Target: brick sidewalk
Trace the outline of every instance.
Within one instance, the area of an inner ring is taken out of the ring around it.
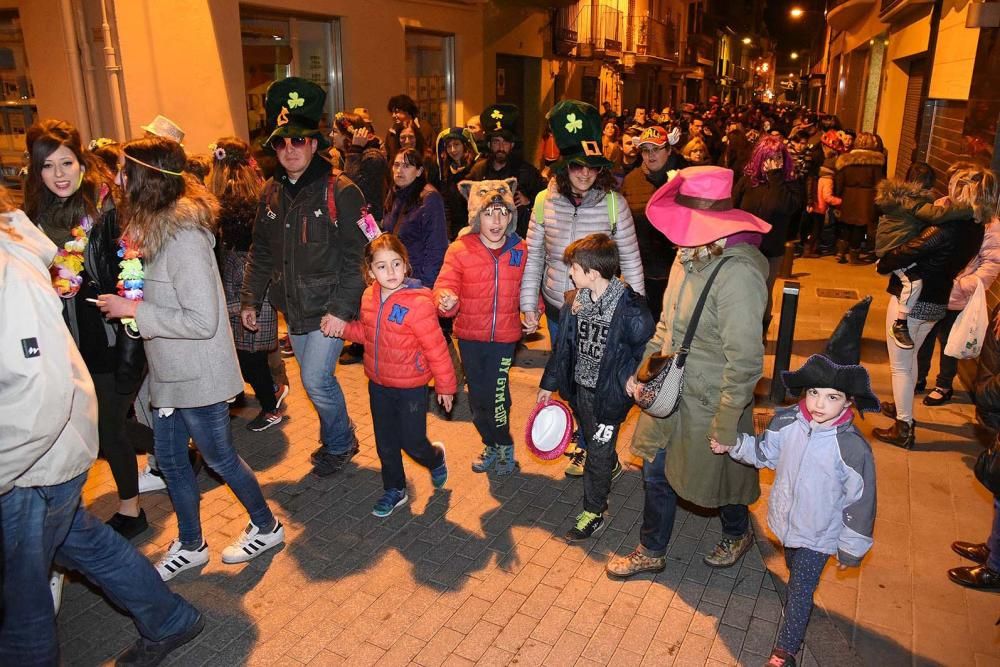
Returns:
[[[764,497],[753,508],[758,543],[735,569],[713,571],[700,561],[720,537],[718,520],[681,510],[664,573],[621,582],[608,579],[602,570],[609,553],[626,553],[636,542],[642,507],[641,477],[634,464],[614,485],[607,527],[589,545],[567,545],[561,538],[581,508],[581,484],[562,475],[563,461],[547,464],[524,454],[521,437],[546,354],[544,340],[522,351],[510,376],[514,400],[512,425],[523,470],[507,479],[476,475],[468,468],[480,445],[463,403],[453,421],[429,420],[429,437],[447,442],[450,474],[446,490],[434,492],[425,470],[408,465],[411,503],[384,520],[369,515],[381,489],[362,367],[337,369],[363,449],[346,473],[322,480],[310,475],[309,452],[316,447],[317,419],[298,383],[294,360],[288,366],[293,385],[286,424],[258,435],[243,428],[257,406],[239,411],[233,425],[238,449],[257,474],[273,507],[286,527],[286,547],[241,567],[221,565],[218,552],[246,525],[246,516],[229,491],[203,472],[202,520],[213,558],[201,573],[185,573],[170,584],[207,614],[206,631],[169,662],[175,665],[471,664],[760,665],[767,658],[780,616],[779,592],[788,574],[764,521],[769,477],[763,476]],[[982,539],[991,525],[989,498],[971,477],[970,405],[960,401],[939,409],[917,408],[919,450],[910,453],[874,443],[879,479],[879,511],[874,550],[860,571],[825,571],[802,664],[1000,664],[996,597],[962,590],[945,580],[943,570],[960,562],[947,548],[951,539]],[[795,353],[805,355],[818,350],[850,301],[815,297],[815,286],[849,285],[876,298],[866,331],[865,356],[878,394],[888,396],[888,376],[882,332],[885,302],[881,279],[866,267],[840,267],[829,259],[796,261],[803,285]],[[78,580],[67,583],[59,625],[67,665],[99,665],[135,639],[132,623]],[[176,535],[176,521],[166,494],[142,498],[151,526],[138,548],[157,558]],[[85,490],[85,502],[102,518],[114,512],[114,487],[105,462],[96,464]],[[633,413],[619,442],[624,461],[635,420]],[[886,421],[871,415],[861,425],[865,432]]]

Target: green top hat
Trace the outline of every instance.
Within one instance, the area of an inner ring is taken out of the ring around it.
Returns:
[[[297,77],[289,77],[273,83],[267,89],[265,100],[267,127],[274,128],[271,134],[265,143],[269,145],[274,137],[315,137],[320,149],[331,145],[318,126],[324,112],[326,93],[321,87],[310,81]]]
[[[499,136],[513,143],[518,141],[519,108],[515,105],[509,104],[495,104],[487,107],[480,116],[481,124],[488,140],[495,136]]]
[[[564,100],[555,105],[546,116],[562,158],[552,166],[555,171],[564,171],[570,163],[585,165],[594,168],[611,168],[614,164],[604,157],[602,149],[602,123],[599,111],[593,106],[583,102],[574,100]]]

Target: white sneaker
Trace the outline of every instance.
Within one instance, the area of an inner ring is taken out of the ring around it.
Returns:
[[[65,575],[61,572],[53,570],[51,574],[49,585],[50,585],[50,592],[53,600],[54,612],[57,616],[60,609]]]
[[[180,540],[175,540],[171,544],[165,556],[155,564],[155,568],[163,581],[167,581],[175,577],[183,571],[204,565],[209,561],[209,552],[205,540],[197,550],[183,550]]]
[[[230,545],[225,548],[222,553],[222,562],[228,564],[242,563],[251,560],[267,550],[282,543],[284,539],[284,531],[281,522],[277,521],[273,530],[268,533],[263,533],[250,521],[242,534]]]
[[[138,491],[141,494],[165,490],[166,486],[165,481],[159,471],[154,472],[148,464],[143,471],[138,476]]]

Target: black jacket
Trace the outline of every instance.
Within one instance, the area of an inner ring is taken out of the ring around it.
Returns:
[[[979,251],[984,237],[984,226],[971,218],[964,218],[928,225],[920,234],[909,241],[888,251],[877,263],[876,268],[880,274],[888,274],[897,269],[903,269],[912,264],[917,263],[916,271],[924,281],[919,300],[925,303],[947,306],[955,277]],[[887,291],[898,298],[902,287],[898,277],[892,274]]]
[[[678,168],[678,163],[681,159],[677,153],[671,153],[663,171],[650,173],[644,165],[625,176],[621,191],[631,211],[636,232],[645,278],[650,279],[665,279],[668,275],[676,253],[676,249],[663,233],[653,227],[646,215],[646,206],[655,192],[666,183],[669,171]]]
[[[733,189],[733,206],[753,214],[771,224],[772,228],[763,238],[760,249],[767,258],[781,257],[784,253],[784,245],[788,238],[789,226],[794,217],[802,211],[804,206],[804,191],[794,182],[784,181],[782,170],[774,170],[767,173],[767,182],[755,187],[751,183],[750,177],[746,175],[740,177]]]
[[[646,344],[654,333],[655,324],[644,298],[626,285],[626,290],[620,299],[611,320],[607,340],[607,347],[601,360],[595,392],[599,398],[596,420],[600,423],[620,423],[625,419],[634,401],[625,391],[626,382],[636,371],[642,359]],[[559,318],[559,336],[556,349],[549,357],[540,384],[541,388],[550,391],[558,390],[576,411],[577,385],[575,379],[577,348],[577,316],[571,311],[576,291],[568,291]]]
[[[87,298],[95,298],[101,294],[116,294],[120,259],[117,254],[120,235],[116,209],[110,206],[102,214],[99,222],[92,228],[84,254],[85,280],[75,298],[63,300],[63,313],[90,373],[113,373],[115,377],[115,388],[118,393],[126,395],[137,391],[145,374],[146,362],[142,340],[128,336],[118,320],[108,322]],[[114,344],[110,339],[108,328],[113,332]]]
[[[330,313],[344,320],[356,319],[365,284],[361,268],[367,238],[358,226],[365,200],[361,190],[346,176],[334,174],[329,163],[318,155],[294,185],[288,180],[286,172],[280,167],[266,185],[259,204],[253,231],[253,241],[241,293],[241,308],[260,308],[266,293],[277,310],[284,313],[291,333],[300,334],[318,330],[323,315]],[[328,187],[333,187],[337,216],[332,221],[328,206]]]
[[[504,168],[498,171],[493,168],[493,162],[490,156],[486,155],[473,165],[467,178],[474,181],[489,180],[501,180],[512,177],[518,179],[517,192],[523,193],[528,201],[528,205],[517,207],[518,215],[516,230],[520,238],[527,238],[527,231],[533,203],[538,193],[546,187],[546,183],[536,167],[514,155],[510,156]]]
[[[997,335],[995,324],[1000,313],[1000,306],[996,306],[992,312],[983,348],[980,354],[974,386],[974,394],[977,414],[981,422],[989,428],[995,431],[1000,431],[1000,342]]]
[[[384,203],[389,170],[385,155],[377,146],[378,141],[373,141],[364,147],[356,146],[349,144],[344,159],[344,174],[359,187],[369,207],[370,212],[377,222],[381,223],[384,213]]]

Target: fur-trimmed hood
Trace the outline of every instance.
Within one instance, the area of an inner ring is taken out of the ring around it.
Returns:
[[[883,166],[886,160],[884,153],[876,151],[861,149],[856,149],[839,156],[836,161],[836,169],[840,170],[848,166],[860,165]]]
[[[185,229],[203,229],[211,234],[213,247],[215,242],[215,232],[219,211],[219,204],[215,196],[200,184],[194,184],[189,180],[184,194],[170,207],[151,216],[145,222],[140,238],[143,255],[147,258],[151,258],[178,232]]]
[[[932,192],[921,187],[919,183],[906,181],[898,179],[883,179],[876,187],[875,203],[883,212],[891,212],[901,209],[910,210],[921,204],[933,202],[934,196]]]

